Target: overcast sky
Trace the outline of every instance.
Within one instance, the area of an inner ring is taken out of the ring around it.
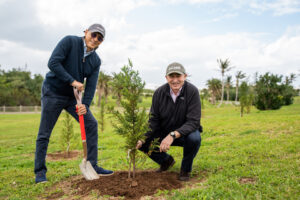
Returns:
[[[106,29],[106,38],[97,51],[102,60],[101,70],[110,73],[119,71],[129,58],[133,61],[134,69],[139,70],[142,78],[146,83],[147,88],[155,88],[165,82],[164,76],[167,65],[175,61],[183,64],[190,75],[189,80],[200,88],[205,87],[206,81],[211,78],[220,78],[217,59],[229,59],[234,68],[227,74],[234,76],[239,69],[248,75],[248,81],[253,82],[253,77],[255,72],[262,74],[269,71],[276,74],[287,75],[291,73],[300,74],[300,0],[159,0],[27,0],[0,0],[0,59],[1,69],[8,70],[14,68],[27,66],[27,70],[44,75],[48,72],[47,62],[52,51],[60,39],[67,35],[75,35],[82,36],[84,30],[94,23],[101,23]],[[300,89],[300,76],[293,84]]]

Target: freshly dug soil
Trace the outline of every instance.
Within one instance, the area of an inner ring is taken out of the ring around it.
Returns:
[[[49,161],[66,160],[70,160],[75,159],[80,155],[83,155],[82,151],[74,150],[73,151],[69,151],[69,154],[68,154],[65,152],[48,153],[46,159]]]
[[[101,196],[108,195],[118,197],[122,196],[126,199],[139,199],[143,196],[150,196],[154,194],[159,190],[168,190],[177,189],[183,187],[182,182],[178,180],[178,173],[172,172],[167,172],[159,173],[152,171],[142,171],[136,172],[136,176],[135,181],[137,181],[137,186],[132,186],[133,181],[128,179],[128,173],[125,171],[119,171],[110,176],[101,176],[98,180],[88,181],[82,178],[74,181],[71,185],[73,191],[77,191],[74,193],[81,196],[87,196],[93,190]]]

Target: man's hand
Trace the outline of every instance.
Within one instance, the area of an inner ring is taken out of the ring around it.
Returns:
[[[136,147],[136,149],[137,149],[141,148],[144,142],[142,140],[138,140]]]
[[[74,87],[76,87],[78,91],[83,91],[84,87],[85,86],[81,83],[75,80],[76,81],[73,81],[71,85]]]
[[[169,133],[162,141],[160,145],[160,152],[167,152],[170,148],[170,147],[174,140],[173,138]]]
[[[81,105],[76,105],[77,109],[77,113],[80,117],[80,115],[85,115],[87,112],[86,106],[83,104],[79,104]]]

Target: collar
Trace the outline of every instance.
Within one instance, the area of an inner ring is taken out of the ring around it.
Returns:
[[[178,97],[180,95],[183,85],[179,90],[177,94],[175,94],[171,88],[170,86],[170,94],[173,95],[174,95]]]
[[[89,55],[94,52],[97,48],[90,50],[92,51],[87,52],[87,47],[85,41],[85,37],[83,37],[82,40],[83,41],[84,53],[85,55]]]

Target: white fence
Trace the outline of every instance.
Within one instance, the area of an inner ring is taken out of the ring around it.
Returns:
[[[40,112],[41,110],[41,106],[25,106],[19,105],[21,106],[0,106],[0,113],[4,113],[19,112]]]

